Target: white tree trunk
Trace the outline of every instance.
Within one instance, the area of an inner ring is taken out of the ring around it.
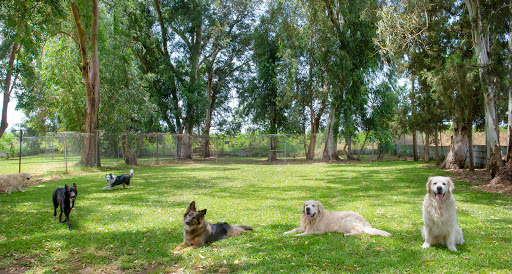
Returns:
[[[488,166],[493,170],[499,169],[502,164],[501,158],[502,158],[498,135],[498,124],[496,110],[496,88],[490,78],[489,69],[491,62],[489,56],[489,25],[484,24],[480,14],[481,14],[481,9],[479,0],[464,0],[468,9],[471,20],[472,28],[472,34],[474,50],[476,56],[478,60],[480,79],[484,95],[484,104],[486,131],[486,142],[487,148]]]

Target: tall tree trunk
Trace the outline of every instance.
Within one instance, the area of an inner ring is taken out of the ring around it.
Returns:
[[[3,98],[2,115],[0,125],[0,138],[2,137],[6,130],[8,126],[7,118],[8,104],[10,100],[11,88],[11,82],[12,74],[14,67],[14,62],[16,58],[16,54],[19,46],[18,42],[14,41],[11,49],[9,61],[6,73],[6,76],[4,84]]]
[[[468,137],[468,143],[470,162],[469,160],[470,168],[469,166],[470,171],[474,171],[475,166],[474,161],[473,142],[473,137],[472,122],[469,126]]]
[[[436,162],[436,166],[439,166],[441,164],[440,161],[439,144],[439,134],[438,127],[436,124],[435,133],[435,137],[434,135],[435,143],[435,152]]]
[[[509,88],[508,109],[508,134],[507,153],[506,160],[508,163],[512,163],[512,84]],[[509,35],[508,40],[509,56],[509,82],[512,77],[512,20],[512,0],[509,0]]]
[[[345,140],[347,149],[346,148],[345,152],[347,156],[347,160],[357,160],[352,154],[352,136],[350,133],[345,136]]]
[[[362,154],[367,141],[368,141],[370,131],[368,130],[365,136],[364,142],[363,143],[359,151],[359,154],[357,159],[360,160]]]
[[[428,128],[425,132],[424,145],[424,159],[426,163],[429,163],[430,161],[429,145],[430,141],[429,136],[429,130]]]
[[[490,71],[489,67],[491,63],[489,56],[489,25],[483,22],[488,18],[481,18],[481,8],[479,0],[464,0],[468,9],[471,21],[474,53],[478,61],[481,86],[483,87],[484,103],[486,131],[486,142],[487,148],[488,166],[491,170],[491,173],[496,173],[502,165],[502,156],[498,138],[499,134],[498,123],[496,111],[496,88],[494,84],[491,80]]]
[[[131,132],[126,132],[125,136],[124,134],[124,139],[122,143],[123,153],[123,158],[125,162],[125,164],[130,165],[137,165],[137,154],[136,149],[137,145],[137,136],[132,134]]]
[[[414,83],[415,79],[414,76],[411,76],[411,89],[410,100],[412,113],[412,117],[414,120],[416,115],[415,96],[415,87]],[[413,145],[413,157],[414,161],[418,161],[419,159],[417,144],[417,135],[416,126],[412,125]]]
[[[454,123],[453,134],[451,138],[451,143],[449,151],[441,167],[443,169],[462,169],[464,168],[468,150],[469,145],[468,138],[471,128],[465,124],[459,123]]]
[[[278,136],[276,135],[269,135],[269,155],[268,160],[271,161],[277,161],[277,150],[276,152],[278,141]]]
[[[306,155],[306,159],[309,160],[314,160],[315,154],[315,149],[317,136],[320,123],[321,116],[322,116],[326,105],[325,100],[323,100],[320,107],[318,111],[315,116],[315,114],[314,109],[312,103],[307,106],[310,110],[310,118],[311,134],[309,139],[310,139],[307,152]]]
[[[204,136],[203,149],[202,148],[204,158],[210,158],[210,132],[212,119],[212,115],[215,102],[215,98],[212,96],[213,82],[213,63],[215,59],[216,54],[213,58],[212,64],[208,70],[208,77],[207,96],[208,108],[206,112],[206,118],[203,133]]]
[[[86,40],[80,19],[79,11],[75,3],[71,2],[70,4],[78,35],[79,48],[82,61],[80,68],[84,82],[86,94],[85,121],[85,133],[83,139],[83,144],[81,158],[81,164],[85,166],[92,167],[96,162],[97,166],[102,166],[97,156],[97,143],[96,132],[98,128],[98,114],[100,99],[99,59],[98,50],[98,33],[99,19],[98,4],[97,0],[91,0],[92,4],[91,43],[91,48],[92,54],[89,62],[87,50]]]
[[[334,128],[337,123],[336,112],[333,106],[331,104],[331,108],[329,112],[328,120],[325,137],[326,138],[325,142],[325,146],[323,152],[323,160],[326,161],[336,160],[340,160],[339,156],[337,154],[337,143],[336,139],[334,135],[335,130]]]

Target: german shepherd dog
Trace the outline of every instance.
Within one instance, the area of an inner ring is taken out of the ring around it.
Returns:
[[[242,225],[238,225],[232,226],[227,223],[221,223],[211,224],[205,221],[204,217],[207,210],[205,209],[198,211],[196,210],[195,201],[192,201],[184,215],[183,219],[184,223],[184,230],[183,243],[172,250],[175,254],[181,253],[195,248],[203,246],[211,242],[217,241],[232,236],[237,236],[254,229],[250,227]],[[190,246],[181,250],[185,245],[189,245]]]
[[[115,186],[122,185],[124,189],[127,185],[129,189],[130,187],[130,180],[134,175],[133,169],[132,171],[131,169],[130,174],[124,174],[117,176],[110,174],[106,174],[105,176],[106,182],[110,185],[103,188],[104,189],[113,189]]]
[[[57,207],[61,206],[60,207],[59,223],[63,223],[62,218],[62,214],[65,213],[65,222],[67,222],[70,232],[72,229],[70,222],[69,215],[71,210],[74,206],[74,204],[77,194],[77,187],[75,183],[71,188],[67,184],[62,188],[57,188],[54,192],[52,198],[54,206],[54,216],[58,215],[57,214]]]

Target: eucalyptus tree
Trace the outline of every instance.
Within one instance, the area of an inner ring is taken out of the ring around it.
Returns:
[[[80,58],[75,51],[69,50],[75,47],[75,42],[66,35],[55,35],[48,38],[41,46],[40,51],[44,53],[39,56],[37,61],[30,70],[26,70],[21,82],[21,86],[18,95],[18,104],[23,110],[28,120],[27,127],[40,132],[76,131],[83,132],[85,112],[84,108],[85,102],[81,73],[77,68],[76,64],[80,62]]]
[[[363,1],[323,0],[323,9],[324,19],[331,23],[330,33],[335,43],[332,52],[328,75],[328,81],[331,88],[331,102],[326,131],[326,142],[322,158],[331,160],[338,159],[336,142],[340,123],[339,118],[342,114],[344,137],[349,141],[356,129],[354,122],[358,111],[361,111],[366,103],[364,99],[365,86],[364,77],[370,70],[378,65],[378,58],[377,49],[373,41],[376,36],[376,13],[379,3],[371,0]]]
[[[508,105],[508,133],[507,138],[508,136],[507,149],[507,157],[506,155],[507,162],[512,162],[512,0],[509,0],[508,7],[509,7],[508,12],[508,16],[506,17],[508,20],[508,52],[509,50],[508,59],[508,63],[509,61],[508,68],[509,72],[508,77],[509,81],[508,98],[509,96]]]
[[[236,87],[237,78],[244,77],[251,57],[248,49],[253,40],[251,36],[255,19],[255,5],[252,0],[233,0],[229,1],[219,1],[211,6],[211,17],[207,19],[208,29],[208,38],[211,42],[207,43],[204,50],[202,62],[206,71],[206,80],[207,84],[206,95],[207,104],[206,115],[202,124],[204,141],[203,142],[203,150],[205,159],[210,157],[210,133],[215,112],[220,116],[226,112],[231,112],[226,103],[230,100],[230,94],[232,89]]]
[[[492,6],[500,1],[489,3],[485,1],[473,0],[464,0],[470,17],[473,46],[474,55],[477,61],[479,67],[480,83],[482,90],[484,101],[486,142],[487,148],[487,164],[491,169],[494,175],[502,164],[502,156],[499,141],[499,123],[497,113],[497,108],[496,104],[498,91],[490,70],[492,62],[490,55],[491,46],[489,43],[491,34],[490,29],[490,23],[492,18],[496,13],[496,7]],[[498,8],[502,8],[500,5]]]
[[[85,90],[85,114],[83,142],[81,154],[81,164],[85,166],[92,166],[95,164],[101,166],[99,155],[97,148],[98,114],[100,103],[100,70],[98,45],[99,23],[99,9],[97,0],[81,0],[79,1],[70,1],[69,3],[75,27],[73,33],[68,33],[76,43],[77,48],[80,54],[81,62],[79,66]]]
[[[445,107],[439,100],[439,94],[445,92],[453,92],[453,89],[441,90],[439,85],[434,85],[431,79],[437,70],[440,75],[444,74],[438,68],[445,67],[445,58],[455,50],[454,46],[458,43],[456,39],[449,36],[452,28],[458,28],[452,22],[456,20],[454,1],[443,1],[405,0],[388,3],[379,13],[381,19],[379,23],[379,37],[377,41],[382,51],[394,57],[394,61],[402,64],[411,75],[412,88],[409,94],[412,113],[408,123],[412,131],[420,130],[424,133],[425,161],[429,161],[430,136],[435,132],[436,160],[439,164],[439,159],[437,133],[447,119]]]
[[[282,35],[281,26],[283,7],[281,1],[270,1],[267,13],[262,15],[259,24],[255,27],[252,61],[254,65],[255,74],[246,79],[243,91],[239,92],[240,106],[244,115],[250,118],[251,122],[265,133],[270,134],[276,134],[285,129],[287,118],[285,114],[289,105],[284,103],[279,98],[285,98],[283,89],[279,87],[278,78],[278,68],[282,63],[282,58],[280,54],[279,43]],[[270,146],[269,160],[273,161],[277,159],[276,149],[278,139],[273,135],[270,139]]]
[[[450,148],[444,161],[440,168],[449,169],[460,169],[464,168],[466,159],[469,153],[470,165],[470,169],[474,170],[472,137],[473,125],[483,114],[481,106],[482,104],[482,96],[480,96],[480,87],[478,77],[478,71],[473,62],[472,58],[472,48],[469,17],[458,6],[460,2],[448,7],[453,15],[450,23],[446,28],[444,40],[451,41],[447,47],[445,59],[443,63],[427,73],[430,83],[439,91],[437,97],[440,102],[441,108],[446,114],[449,120],[452,122],[453,132]]]
[[[297,113],[292,115],[297,123],[305,126],[299,126],[302,134],[309,134],[309,145],[304,138],[304,147],[307,160],[313,160],[315,156],[316,141],[321,125],[321,120],[329,104],[329,86],[326,80],[327,76],[326,72],[329,65],[328,60],[328,50],[330,46],[330,40],[325,37],[329,33],[330,23],[326,20],[317,20],[322,16],[319,4],[307,1],[283,1],[282,4],[287,11],[282,13],[283,21],[281,25],[283,32],[280,50],[282,58],[282,66],[279,67],[280,85],[284,90],[285,96],[291,100],[292,108]],[[304,115],[305,111],[309,114]]]
[[[60,1],[50,0],[24,1],[12,0],[5,0],[0,2],[0,73],[3,98],[2,112],[0,120],[0,139],[8,126],[7,121],[7,111],[8,105],[18,80],[20,76],[25,70],[29,70],[34,61],[40,53],[39,46],[49,34],[52,30],[52,21],[63,16],[63,10]]]
[[[98,48],[103,53],[100,57],[100,63],[109,65],[102,68],[102,89],[99,116],[100,127],[103,131],[102,142],[106,143],[105,148],[116,150],[106,152],[117,153],[117,147],[121,146],[124,160],[126,164],[137,164],[138,145],[144,136],[148,138],[155,135],[141,135],[140,132],[163,132],[160,122],[156,105],[151,101],[149,89],[150,84],[148,80],[139,69],[137,57],[132,49],[133,45],[128,34],[128,22],[124,12],[126,8],[131,8],[131,2],[122,2],[114,2],[110,5],[105,5],[102,10],[105,15],[100,18],[100,24],[102,28],[102,38]]]
[[[206,1],[202,0],[186,1],[165,1],[153,0],[151,7],[144,1],[133,1],[133,8],[126,10],[129,21],[130,37],[134,41],[133,49],[139,59],[141,70],[150,81],[152,99],[158,107],[161,118],[172,133],[192,135],[194,129],[202,128],[205,135],[209,136],[212,121],[215,110],[223,105],[230,90],[228,79],[246,63],[247,34],[251,29],[251,18],[254,8],[253,1],[247,0],[225,1]],[[178,136],[177,140],[179,155],[184,158],[192,158],[191,139]],[[208,151],[209,144],[207,136],[204,146],[205,151]]]

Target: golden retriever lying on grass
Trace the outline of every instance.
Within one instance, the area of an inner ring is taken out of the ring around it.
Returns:
[[[386,237],[390,236],[391,234],[385,231],[374,228],[358,213],[345,211],[326,211],[320,202],[311,200],[304,202],[302,209],[302,214],[300,222],[301,227],[285,232],[283,234],[303,232],[295,236],[302,236],[312,234],[321,234],[329,232],[335,232],[344,233],[344,236],[350,236],[365,233],[372,235],[378,235]]]
[[[25,182],[31,179],[33,177],[28,173],[17,173],[15,174],[0,174],[0,192],[5,192],[9,194],[10,194],[13,189],[16,189],[21,192],[24,192],[22,188],[21,187],[24,183]]]
[[[455,189],[453,181],[449,177],[436,176],[430,177],[426,185],[427,193],[424,198],[422,215],[424,223],[422,230],[422,236],[424,240],[423,248],[428,248],[432,245],[440,245],[447,246],[449,250],[457,252],[456,245],[462,245],[464,242],[461,228],[457,224],[457,216],[455,202],[451,192]]]

